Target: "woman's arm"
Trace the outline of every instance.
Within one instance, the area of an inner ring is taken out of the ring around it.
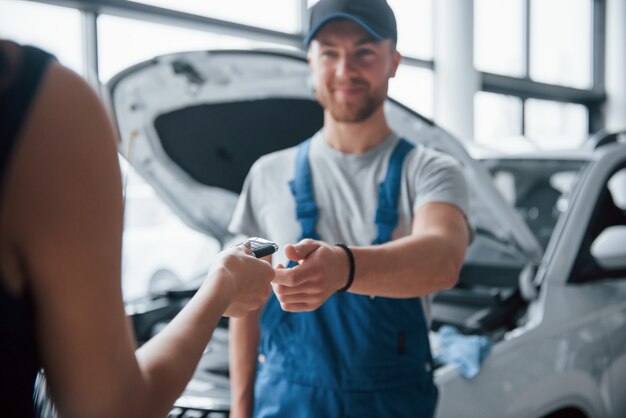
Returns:
[[[197,295],[168,327],[136,353],[134,339],[124,312],[120,281],[123,205],[115,135],[112,125],[95,93],[78,76],[54,63],[48,71],[15,152],[5,195],[4,220],[6,243],[18,280],[30,293],[33,301],[37,342],[53,396],[62,415],[88,417],[164,416],[191,376],[219,318],[224,311],[237,317],[260,307],[269,292],[273,271],[269,264],[245,254],[242,249],[232,249],[220,256]]]
[[[231,391],[231,407],[230,418],[251,418],[254,407],[254,391],[257,363],[257,349],[260,338],[259,320],[261,311],[259,310],[249,314],[245,317],[231,320],[229,324],[229,363]]]

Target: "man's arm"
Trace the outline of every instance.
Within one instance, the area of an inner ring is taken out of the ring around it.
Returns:
[[[463,213],[455,206],[444,203],[430,203],[423,206],[416,212],[411,235],[380,246],[356,247],[353,250],[356,268],[356,277],[349,291],[359,294],[394,297],[411,297],[424,295],[443,289],[452,287],[456,284],[469,240],[469,229]]]
[[[416,211],[411,235],[377,246],[351,247],[355,260],[355,279],[349,291],[358,294],[377,296],[405,298],[420,296],[455,286],[469,240],[469,229],[463,212],[455,206],[447,203],[427,203]],[[274,282],[274,289],[285,311],[309,311],[317,308],[329,297],[346,284],[349,273],[348,259],[343,249],[320,241],[305,240],[298,244],[285,247],[285,253],[290,259],[300,261],[300,265],[292,269],[278,269]]]
[[[246,317],[229,319],[229,358],[231,393],[231,407],[230,418],[248,418],[252,416],[254,404],[254,387],[257,359],[257,348],[260,336],[259,326],[260,310],[252,312]]]

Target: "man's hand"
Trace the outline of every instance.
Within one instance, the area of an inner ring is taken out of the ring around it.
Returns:
[[[279,264],[276,269],[276,274],[272,284],[275,293],[284,311],[295,312],[313,311],[324,303],[329,297],[346,284],[349,273],[349,261],[345,252],[342,248],[319,241],[305,239],[297,244],[285,246],[285,254],[290,260],[298,262],[298,266],[288,269]]]

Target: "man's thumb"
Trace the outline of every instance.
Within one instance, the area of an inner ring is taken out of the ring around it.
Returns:
[[[290,260],[297,261],[305,259],[313,252],[319,248],[319,243],[313,240],[308,239],[299,242],[299,243],[291,245],[285,245],[284,250],[285,254]]]

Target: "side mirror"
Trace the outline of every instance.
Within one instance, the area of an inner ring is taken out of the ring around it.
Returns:
[[[519,278],[519,287],[522,298],[526,301],[532,301],[537,299],[539,292],[539,288],[538,284],[534,281],[537,271],[537,266],[531,263],[526,264],[520,273]]]
[[[619,270],[626,269],[626,226],[613,226],[604,230],[594,241],[591,247],[591,254],[599,265],[606,270]]]

